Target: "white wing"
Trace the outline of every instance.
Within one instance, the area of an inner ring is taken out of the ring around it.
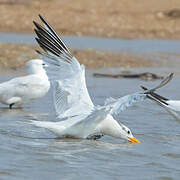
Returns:
[[[50,80],[58,80],[58,84],[56,82],[54,94],[55,100],[55,106],[58,117],[63,118],[69,116],[75,116],[83,114],[84,112],[88,114],[90,113],[93,107],[93,104],[89,96],[86,85],[85,78],[85,68],[79,64],[75,57],[73,57],[69,50],[49,24],[40,16],[40,17],[44,24],[46,28],[42,27],[42,26],[35,22],[34,23],[37,29],[35,31],[38,37],[36,39],[40,46],[44,49],[45,53],[39,52],[43,57],[43,60],[49,65],[47,68],[47,73]],[[111,109],[111,114],[118,114],[125,109],[135,103],[144,100],[149,93],[153,92],[159,88],[160,88],[169,82],[172,78],[173,74],[171,74],[156,87],[143,93],[137,93],[126,96],[119,99],[115,100],[110,99],[106,101],[106,105]]]
[[[110,98],[109,98],[105,101],[105,105],[110,107],[112,108],[111,113],[113,115],[118,115],[118,114],[134,104],[144,100],[148,97],[149,99],[150,95],[155,94],[157,94],[153,92],[160,88],[164,86],[172,79],[173,75],[173,73],[172,73],[163,80],[156,86],[153,88],[149,90],[147,88],[143,87],[143,88],[145,91],[144,93],[140,92],[141,93],[136,93],[124,96],[124,97],[118,99]]]
[[[110,98],[106,99],[105,104],[105,106],[110,107],[112,108],[111,113],[113,115],[118,115],[123,111],[127,109],[129,107],[134,105],[134,104],[139,102],[145,100],[147,95],[143,93],[135,93],[133,94],[127,95],[118,99]]]
[[[19,96],[23,98],[26,97],[33,98],[33,96],[35,96],[40,93],[44,93],[44,90],[48,84],[43,84],[45,83],[40,81],[43,81],[38,76],[34,75],[27,75],[29,76],[18,77],[10,80],[6,82],[0,84],[0,94],[8,97],[9,96]]]
[[[36,39],[39,44],[44,50],[46,52],[39,52],[42,56],[43,60],[47,63],[48,67],[46,68],[47,74],[50,80],[54,82],[54,100],[56,112],[59,118],[63,118],[69,116],[74,116],[91,111],[94,105],[91,100],[87,90],[85,78],[85,69],[83,65],[81,66],[77,60],[72,55],[68,49],[59,37],[46,21],[40,16],[41,19],[46,27],[46,28],[42,27],[42,26],[35,22],[34,23],[37,29],[35,31],[38,37]]]

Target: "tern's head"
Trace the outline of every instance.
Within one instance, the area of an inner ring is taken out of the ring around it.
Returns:
[[[120,137],[123,139],[125,139],[131,142],[132,143],[140,143],[140,141],[134,137],[130,129],[124,125],[122,124],[120,124]]]
[[[109,115],[103,122],[100,127],[103,134],[118,138],[127,140],[133,143],[140,143],[140,141],[135,138],[131,132],[131,130],[127,127],[121,123],[118,123],[113,117]]]
[[[46,73],[44,69],[45,66],[47,66],[44,62],[43,60],[38,59],[34,59],[29,61],[26,63],[26,69],[28,74],[37,74],[42,73],[40,74],[45,73]]]

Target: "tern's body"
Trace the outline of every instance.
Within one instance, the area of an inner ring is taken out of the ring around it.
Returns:
[[[107,117],[103,119],[98,122],[93,122],[92,119],[88,127],[85,125],[89,123],[87,122],[82,121],[80,117],[74,117],[68,120],[66,120],[58,122],[49,122],[33,121],[33,123],[37,126],[46,128],[54,133],[58,137],[64,137],[83,138],[87,138],[94,135],[98,134],[102,134],[111,136],[117,138],[124,138],[128,140],[126,137],[119,133],[121,131],[125,128],[126,130],[126,127],[121,124],[121,126],[111,115],[107,115]],[[130,138],[133,138],[132,133],[130,136],[130,130],[129,132]]]
[[[48,78],[44,69],[43,68],[43,61],[41,60],[35,59],[37,60],[32,60],[27,63],[26,66],[27,70],[29,74],[27,76],[19,77],[10,80],[6,82],[0,84],[0,103],[5,104],[10,106],[11,109],[12,105],[20,106],[21,107],[22,105],[31,103],[39,99],[45,95],[49,89],[50,85]]]

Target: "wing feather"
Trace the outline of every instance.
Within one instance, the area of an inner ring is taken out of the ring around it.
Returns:
[[[118,115],[123,111],[127,109],[129,107],[133,106],[134,104],[139,102],[145,100],[147,95],[143,93],[135,93],[133,94],[127,95],[118,99],[110,98],[108,98],[105,102],[105,106],[108,106],[112,108],[111,113],[113,115]]]
[[[156,90],[164,86],[172,79],[173,75],[173,73],[172,73],[163,80],[156,86],[153,88],[149,90],[148,89],[143,87],[143,89],[146,91],[142,92],[138,93],[138,92],[133,94],[127,95],[118,99],[110,98],[109,98],[105,101],[105,105],[108,106],[110,106],[112,108],[111,113],[113,115],[119,115],[119,113],[125,110],[129,107],[135,104],[148,98],[152,97],[158,100],[158,101],[160,100],[156,98],[152,95],[157,94],[153,92],[157,91]]]
[[[36,26],[35,32],[37,36],[36,39],[41,48],[45,51],[43,52],[37,51],[42,57],[42,58],[47,65],[46,69],[49,80],[54,83],[54,101],[56,113],[58,118],[62,118],[70,116],[76,116],[85,113],[90,112],[94,106],[89,95],[86,85],[85,76],[85,67],[78,62],[75,57],[71,54],[69,50],[65,44],[53,29],[41,15],[40,18],[44,24],[45,28],[34,21],[35,28]]]

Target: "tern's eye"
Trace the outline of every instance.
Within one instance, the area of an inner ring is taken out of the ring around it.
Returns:
[[[43,66],[47,64],[43,63],[42,66],[43,64]]]
[[[128,129],[127,133],[130,134],[130,131]]]

